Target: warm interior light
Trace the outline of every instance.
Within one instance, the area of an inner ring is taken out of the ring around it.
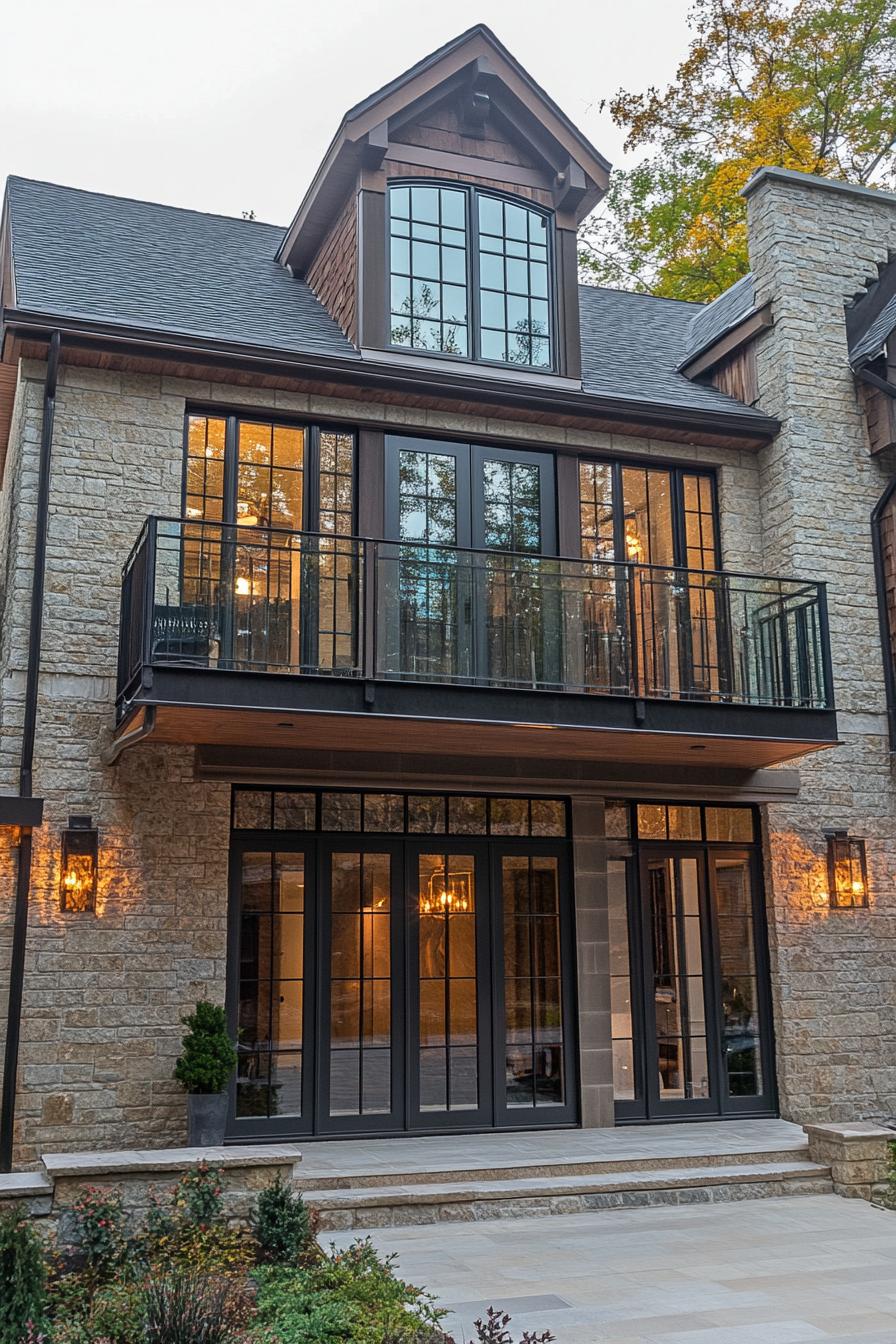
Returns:
[[[866,906],[868,902],[868,890],[865,847],[864,840],[852,837],[845,831],[826,832],[828,854],[829,900],[832,908],[847,909]]]
[[[244,526],[254,527],[258,526],[259,520],[257,514],[247,514],[240,516],[237,520],[237,525]]]
[[[236,578],[235,587],[236,593],[240,595],[248,595],[251,591],[249,578],[242,576]]]
[[[631,528],[627,527],[625,534],[625,542],[627,558],[631,561],[636,562],[641,562],[643,558],[644,550],[643,544],[640,538]]]
[[[426,889],[420,893],[419,909],[421,914],[446,913],[466,913],[473,909],[472,889],[472,872],[463,871],[445,874],[444,870],[437,870],[430,874]]]
[[[60,875],[60,900],[62,911],[80,913],[94,911],[96,906],[98,858],[98,833],[89,816],[70,816],[68,828],[62,832],[62,841]]]

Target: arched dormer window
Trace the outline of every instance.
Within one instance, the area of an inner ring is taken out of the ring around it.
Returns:
[[[390,304],[389,337],[392,347],[547,371],[554,369],[554,339],[551,214],[526,203],[464,185],[417,181],[392,183],[389,188]]]

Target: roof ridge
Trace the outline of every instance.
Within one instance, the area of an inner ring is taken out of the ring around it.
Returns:
[[[216,211],[208,211],[137,197],[73,186],[40,178],[32,178],[17,174],[8,174],[6,181],[6,188],[15,183],[47,187],[76,194],[83,197],[90,197],[152,207],[184,215],[189,215],[209,219],[218,219],[242,225],[253,225],[285,233],[286,226],[257,219],[249,219],[242,216],[235,216]]]
[[[597,285],[582,281],[578,281],[578,289],[600,293],[622,294],[633,297],[670,304],[675,304],[691,308],[703,312],[709,305],[701,302],[654,294],[648,291],[631,290],[618,286]]]

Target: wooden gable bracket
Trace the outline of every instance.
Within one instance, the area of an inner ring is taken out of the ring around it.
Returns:
[[[483,138],[486,126],[493,110],[493,105],[491,95],[487,86],[494,76],[494,72],[491,62],[485,57],[478,57],[468,68],[467,77],[461,85],[459,101],[459,115],[461,127],[466,134],[473,138]]]
[[[576,161],[570,159],[565,167],[557,171],[552,194],[555,207],[558,211],[576,213],[588,190],[588,186],[583,169]]]
[[[363,138],[361,142],[361,162],[363,167],[368,170],[375,171],[381,167],[389,147],[389,129],[388,122],[384,121],[372,128]]]

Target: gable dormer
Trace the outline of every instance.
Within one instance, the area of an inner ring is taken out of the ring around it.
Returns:
[[[480,25],[465,33],[348,112],[278,252],[278,260],[307,281],[347,336],[360,348],[382,358],[451,361],[542,377],[552,373],[578,379],[581,375],[577,273],[576,229],[607,189],[610,166],[487,29]]]

